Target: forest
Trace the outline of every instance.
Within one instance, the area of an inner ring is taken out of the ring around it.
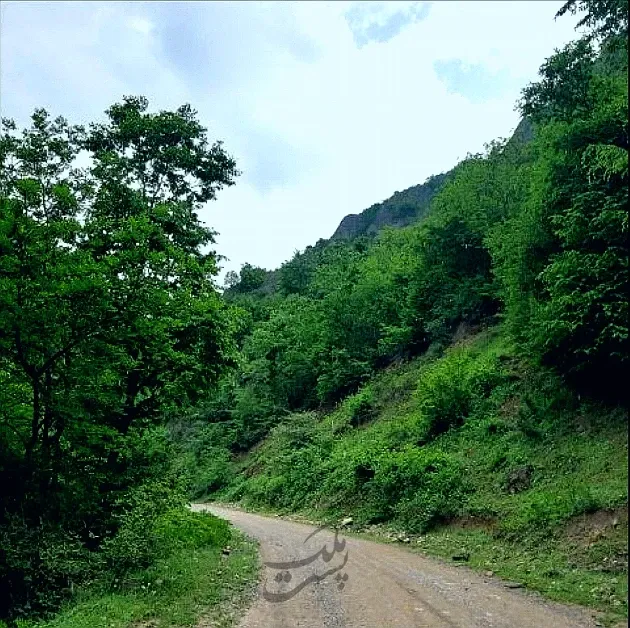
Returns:
[[[27,129],[3,118],[0,153],[0,626],[92,626],[53,619],[91,592],[139,595],[120,617],[132,617],[145,594],[147,575],[194,549],[208,572],[232,534],[223,521],[188,511],[190,500],[209,498],[279,512],[316,512],[332,521],[350,513],[361,526],[391,524],[412,533],[426,533],[462,516],[501,521],[496,537],[534,547],[577,514],[627,507],[628,249],[628,5],[622,0],[569,0],[556,17],[579,11],[584,34],[543,62],[537,81],[524,88],[517,106],[528,132],[489,142],[481,154],[470,154],[450,172],[431,178],[431,197],[400,193],[388,207],[404,224],[316,242],[272,272],[248,263],[218,284],[220,261],[213,230],[199,219],[200,208],[238,181],[238,165],[220,141],[211,141],[192,106],[152,113],[146,98],[131,95],[107,109],[104,121],[80,127],[38,108]],[[552,574],[530,584],[551,596],[627,614],[627,543],[618,536],[605,547],[620,566],[595,574],[592,552],[571,572],[609,590],[579,596]],[[253,549],[234,536],[234,573],[253,573]],[[166,607],[192,585],[183,578],[158,592]],[[453,551],[443,537],[434,537],[436,554]],[[376,210],[369,207],[360,224],[368,224]]]

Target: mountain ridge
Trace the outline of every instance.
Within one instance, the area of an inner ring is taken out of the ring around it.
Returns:
[[[403,227],[422,219],[428,212],[431,200],[442,188],[452,171],[431,176],[423,183],[412,186],[402,191],[397,191],[390,197],[369,207],[358,214],[349,214],[343,218],[330,240],[350,239],[364,235],[373,235],[386,226]]]
[[[452,175],[457,166],[445,172],[428,177],[423,183],[414,185],[402,191],[396,191],[393,195],[381,202],[374,204],[357,214],[348,214],[341,221],[329,241],[352,239],[364,235],[373,235],[379,232],[384,226],[403,227],[423,219],[429,211],[431,202],[437,193],[441,190]],[[508,141],[508,145],[515,142],[529,143],[533,138],[533,126],[527,118],[522,118]]]

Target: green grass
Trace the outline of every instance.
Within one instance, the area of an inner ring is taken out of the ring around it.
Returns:
[[[470,553],[470,565],[518,581],[555,599],[587,605],[616,617],[627,617],[627,522],[605,527],[603,535],[591,540],[597,517],[609,509],[628,512],[627,411],[576,398],[551,372],[522,362],[497,327],[458,344],[441,355],[423,358],[383,372],[329,414],[304,413],[287,417],[258,447],[232,465],[232,479],[211,497],[252,509],[291,513],[330,523],[352,515],[357,530],[378,526],[422,538],[422,551],[448,557],[463,548]],[[582,518],[586,522],[581,537],[570,532]]]
[[[448,526],[425,535],[416,545],[421,551],[449,559],[454,555],[466,552],[470,555],[468,565],[475,569],[492,571],[504,579],[518,581],[530,589],[538,591],[557,601],[574,603],[600,610],[608,622],[618,621],[627,616],[627,602],[628,590],[627,571],[619,570],[601,571],[606,565],[592,560],[585,548],[560,533],[541,542],[538,535],[524,536],[515,541],[500,539],[487,531],[471,529],[459,529],[455,526]],[[602,542],[598,548],[610,556],[622,554],[627,548],[627,518],[626,525],[619,527],[610,533],[607,549]]]
[[[92,589],[79,593],[76,599],[51,620],[38,623],[18,622],[19,628],[168,628],[196,626],[200,618],[207,618],[213,627],[226,628],[233,625],[240,611],[253,593],[253,585],[258,575],[258,562],[256,545],[232,528],[228,542],[231,548],[229,555],[223,556],[221,546],[208,545],[178,550],[146,570],[138,573],[115,586],[118,591],[96,591]]]

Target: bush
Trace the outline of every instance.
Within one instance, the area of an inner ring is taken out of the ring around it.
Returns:
[[[133,489],[118,502],[119,511],[116,516],[118,527],[117,533],[103,543],[103,551],[112,573],[119,575],[135,569],[145,568],[155,560],[167,554],[171,549],[163,544],[164,534],[159,532],[176,513],[184,510],[186,504],[185,487],[176,479],[151,480]]]
[[[220,447],[209,447],[194,460],[194,479],[192,489],[192,495],[193,499],[199,498],[204,495],[214,492],[226,486],[232,474],[230,466],[231,457],[229,451]]]
[[[375,418],[376,414],[374,406],[374,401],[372,391],[370,387],[365,387],[357,393],[346,400],[343,405],[343,411],[349,418],[349,422],[354,428],[367,423]]]
[[[279,508],[285,507],[286,503],[285,497],[287,485],[287,477],[280,475],[271,476],[263,475],[259,475],[248,480],[245,489],[246,496],[245,501],[249,504],[256,506],[261,506],[270,505]]]
[[[472,350],[458,349],[448,353],[446,357],[424,372],[417,395],[418,405],[423,417],[423,425],[418,444],[427,442],[454,427],[460,426],[478,404],[490,395],[493,389],[501,383],[503,379],[501,368],[493,354],[488,352],[476,356]]]
[[[450,456],[437,452],[429,452],[412,446],[408,446],[398,452],[389,452],[382,455],[375,465],[375,474],[368,487],[368,500],[370,509],[380,519],[394,519],[411,532],[424,532],[439,520],[451,516],[458,511],[460,498],[463,492],[463,475],[459,464]]]
[[[360,439],[356,438],[352,441],[344,440],[319,467],[322,478],[322,482],[316,496],[324,508],[341,509],[346,512],[357,502],[363,502],[365,496],[360,492],[365,482],[360,469],[373,468],[376,461],[385,449],[386,445],[374,438],[363,439],[363,435],[359,433]]]
[[[97,573],[100,566],[99,556],[88,551],[77,537],[53,525],[35,527],[29,526],[18,516],[12,516],[0,529],[0,605],[3,609],[10,609],[13,615],[39,615],[54,611],[65,600],[69,598],[74,587],[87,581]]]

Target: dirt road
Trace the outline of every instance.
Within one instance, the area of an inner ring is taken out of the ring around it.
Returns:
[[[240,529],[260,542],[263,575],[258,598],[240,624],[240,628],[417,628],[579,628],[596,626],[592,613],[578,608],[554,604],[524,591],[507,588],[503,582],[474,573],[466,568],[441,563],[398,547],[345,537],[341,530],[336,538],[333,531],[282,520],[209,505],[194,505],[195,510],[207,510],[230,521]]]

